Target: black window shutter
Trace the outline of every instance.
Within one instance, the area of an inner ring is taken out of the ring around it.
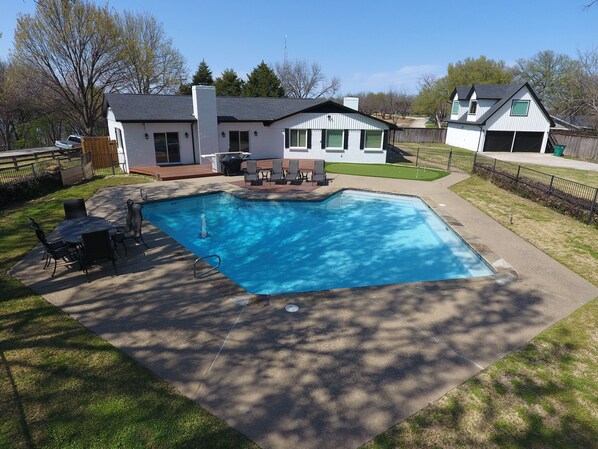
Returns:
[[[322,129],[321,144],[321,148],[324,149],[326,148],[326,130],[324,129]]]
[[[312,134],[312,130],[310,129],[308,129],[307,132],[307,149],[311,149]]]
[[[348,149],[349,131],[350,130],[346,129],[344,131],[344,138],[343,147],[344,149]]]
[[[387,149],[389,142],[389,132],[388,130],[384,130],[383,135],[383,148],[381,149],[385,150]]]
[[[364,149],[365,139],[365,130],[361,130],[360,141],[360,149]]]
[[[289,129],[285,129],[285,148],[289,148],[289,143],[290,135]]]

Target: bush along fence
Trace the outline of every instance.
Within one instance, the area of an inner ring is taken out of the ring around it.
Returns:
[[[79,152],[71,152],[66,155],[59,156],[54,159],[29,163],[14,167],[8,167],[0,168],[0,207],[16,202],[28,200],[59,190],[65,183],[65,174],[75,171],[83,174],[75,180],[79,182],[84,178],[92,178],[90,155]]]
[[[519,195],[550,207],[560,212],[574,217],[588,224],[598,225],[598,188],[596,188],[535,170],[518,165],[501,161],[474,153],[473,173],[478,175],[505,189],[509,190]]]

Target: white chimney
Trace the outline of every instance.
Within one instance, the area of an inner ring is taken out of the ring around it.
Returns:
[[[216,95],[214,86],[200,86],[196,85],[192,87],[193,114],[197,120],[198,142],[200,161],[203,154],[212,154],[218,151],[218,134],[217,111]]]
[[[359,102],[359,98],[355,97],[344,97],[343,100],[343,104],[344,106],[352,109],[358,111]]]

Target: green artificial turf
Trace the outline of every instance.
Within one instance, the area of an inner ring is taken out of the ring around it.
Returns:
[[[449,173],[445,171],[426,168],[420,168],[388,164],[367,164],[345,163],[326,163],[326,172],[333,173],[375,177],[401,179],[411,180],[430,181],[436,180],[448,175]]]

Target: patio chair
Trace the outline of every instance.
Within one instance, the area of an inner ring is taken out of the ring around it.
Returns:
[[[315,160],[314,163],[314,168],[311,179],[312,183],[316,182],[320,185],[328,185],[328,180],[326,176],[325,165],[324,160]]]
[[[84,199],[73,199],[71,200],[66,200],[63,202],[66,220],[86,217],[87,213]]]
[[[88,267],[92,264],[106,260],[111,260],[115,272],[118,276],[118,272],[116,266],[116,258],[110,235],[108,230],[106,229],[82,234],[83,245],[82,247],[80,259],[82,268],[85,272],[87,281],[89,282],[88,271]]]
[[[257,168],[257,160],[247,160],[247,165],[246,170],[244,176],[245,186],[249,180],[251,185],[261,185],[262,181],[260,177],[260,174]]]
[[[75,247],[64,245],[60,246],[52,245],[46,240],[44,232],[40,229],[35,229],[35,232],[38,239],[44,247],[47,254],[47,258],[44,267],[45,270],[50,264],[50,260],[54,260],[54,268],[51,276],[53,277],[55,274],[58,260],[63,260],[67,264],[75,263],[79,261],[79,250]]]
[[[143,217],[141,211],[143,207],[141,204],[131,204],[131,222],[129,230],[125,232],[118,232],[112,237],[115,245],[121,243],[125,251],[125,257],[127,254],[127,250],[125,242],[128,240],[133,240],[137,243],[142,242],[146,248],[150,248],[143,239],[142,230]]]
[[[291,182],[291,184],[296,184],[294,183],[300,184],[302,181],[302,176],[299,170],[299,161],[296,159],[290,159],[289,162],[289,168],[286,175],[285,179]]]
[[[52,240],[47,240],[45,234],[39,225],[33,218],[29,217],[28,221],[31,227],[35,231],[40,231],[41,235],[46,242],[48,246],[55,250],[60,249],[58,248],[69,245],[61,238],[56,239]],[[44,253],[42,256],[42,260],[48,261],[49,254],[44,244]],[[47,268],[47,262],[45,266]]]
[[[285,183],[285,174],[283,169],[282,160],[280,159],[276,159],[272,161],[272,169],[270,173],[269,180],[270,182],[281,183]]]

